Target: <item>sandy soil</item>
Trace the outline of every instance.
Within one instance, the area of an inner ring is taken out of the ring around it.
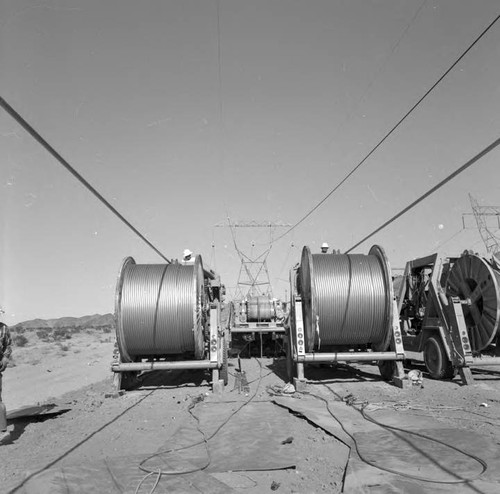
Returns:
[[[71,338],[56,342],[40,340],[35,333],[26,333],[29,342],[23,347],[14,346],[13,351],[12,362],[4,374],[3,399],[8,411],[23,406],[49,402],[67,392],[81,388],[85,385],[100,381],[109,374],[114,342],[114,335],[89,330],[74,334]]]
[[[210,374],[199,371],[152,373],[140,388],[119,397],[104,397],[113,393],[112,380],[108,378],[50,400],[57,404],[56,413],[28,420],[11,421],[12,441],[0,447],[0,485],[9,486],[8,492],[23,492],[14,490],[29,473],[60,465],[82,464],[99,458],[152,453],[165,444],[178,428],[192,419],[187,410],[192,400],[201,395],[208,400],[226,400],[230,403],[238,400],[244,402],[250,398],[234,389],[234,377],[232,376],[222,399],[211,394]],[[292,449],[297,464],[295,469],[226,474],[224,481],[234,486],[235,492],[260,493],[278,489],[282,492],[340,492],[348,448],[326,432],[289,413],[288,429],[293,440]],[[257,401],[272,400],[265,387],[285,384],[275,372],[276,362],[268,358],[262,361],[263,369],[252,359],[241,362],[250,382],[250,391]],[[284,372],[285,362],[279,361],[279,374]],[[230,369],[238,364],[231,358]]]
[[[236,360],[230,358],[230,382],[221,398],[213,395],[209,384],[210,374],[199,371],[188,371],[153,373],[145,377],[142,386],[121,396],[114,395],[109,367],[113,344],[104,337],[84,334],[80,339],[72,338],[69,350],[27,347],[16,350],[16,366],[8,369],[5,375],[5,401],[8,409],[35,402],[52,401],[58,406],[51,413],[28,419],[18,419],[8,423],[13,435],[11,442],[0,446],[0,492],[23,492],[22,488],[16,489],[30,473],[64,465],[84,465],[97,459],[152,453],[165,444],[181,426],[193,420],[188,410],[193,401],[202,395],[205,400],[232,403],[250,399],[234,389]],[[341,397],[351,396],[363,401],[403,409],[416,415],[427,416],[460,430],[464,429],[488,436],[500,446],[500,374],[494,371],[474,371],[475,385],[463,386],[457,377],[452,381],[435,381],[424,379],[423,385],[400,389],[381,380],[376,366],[369,365],[307,367],[308,390],[312,392],[326,390]],[[236,492],[255,494],[265,492],[301,493],[342,492],[345,469],[349,456],[349,448],[335,437],[301,416],[289,412],[285,424],[293,440],[290,451],[296,468],[272,471],[216,474]],[[260,402],[273,400],[268,389],[280,389],[285,383],[285,361],[269,359],[242,359],[241,363],[250,382],[250,395]],[[43,355],[36,365],[29,364],[29,355],[35,356],[37,351]],[[453,485],[454,492],[470,492],[457,487]],[[431,483],[425,492],[435,492]],[[28,351],[24,358],[19,350]]]

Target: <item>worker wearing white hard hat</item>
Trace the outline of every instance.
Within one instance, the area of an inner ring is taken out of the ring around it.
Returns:
[[[183,255],[182,264],[186,265],[193,264],[194,264],[195,258],[193,252],[188,249],[186,249],[183,251]]]
[[[329,248],[329,247],[328,243],[324,242],[321,246],[321,252],[323,253],[327,253],[327,252]]]

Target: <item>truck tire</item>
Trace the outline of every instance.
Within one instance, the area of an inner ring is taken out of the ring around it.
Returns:
[[[429,374],[432,379],[452,379],[455,375],[455,371],[447,355],[443,344],[441,340],[440,336],[431,336],[426,341],[424,347],[424,359],[425,365]]]

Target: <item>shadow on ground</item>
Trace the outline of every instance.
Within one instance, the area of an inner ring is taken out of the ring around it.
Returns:
[[[140,375],[133,389],[150,388],[177,388],[183,386],[190,386],[197,387],[205,385],[205,386],[209,386],[212,380],[212,376],[211,371],[196,369],[185,369],[183,370],[158,370],[146,372]]]
[[[266,366],[270,370],[282,380],[285,382],[289,382],[289,378],[287,373],[287,369],[286,358],[280,358],[276,359],[273,359],[272,363]]]
[[[341,363],[337,364],[315,364],[305,366],[305,376],[308,381],[320,381],[326,384],[332,384],[338,382],[347,382],[351,381],[362,382],[369,382],[384,381],[381,376],[378,366],[374,364],[373,366],[364,365],[362,369],[346,364]]]
[[[60,409],[56,411],[40,414],[29,416],[20,417],[18,418],[8,419],[8,428],[10,432],[10,436],[8,440],[4,441],[3,444],[11,444],[15,443],[24,432],[27,426],[33,423],[40,423],[57,418],[62,415],[71,410],[69,409]]]

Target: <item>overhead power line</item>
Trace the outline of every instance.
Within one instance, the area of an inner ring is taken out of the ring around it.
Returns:
[[[499,14],[481,33],[455,61],[408,111],[404,115],[384,136],[369,152],[333,189],[319,202],[296,223],[292,227],[274,240],[276,241],[285,236],[297,227],[309,217],[351,177],[375,152],[393,133],[406,119],[427,97],[457,65],[466,55],[492,27],[500,18]]]
[[[465,229],[461,228],[457,231],[451,236],[439,243],[433,248],[433,252],[429,252],[429,255],[436,251],[438,251],[441,247],[449,242],[455,238],[459,235],[465,231],[463,230]]]
[[[391,57],[395,52],[403,40],[407,35],[411,27],[415,22],[426,4],[428,0],[423,0],[419,7],[417,9],[412,17],[403,30],[401,34],[391,48],[389,52],[376,69],[374,74],[361,95],[355,103],[352,110],[341,124],[336,132],[337,135],[350,120],[359,106],[367,96],[370,90],[384,69]]]
[[[8,104],[6,100],[0,96],[0,106],[41,145],[68,171],[116,216],[163,259],[168,263],[172,262],[157,248],[135,227],[111,204],[81,175],[23,118],[12,106]]]
[[[459,168],[420,197],[375,230],[346,251],[344,253],[348,253],[382,230],[397,219],[410,210],[454,178],[471,166],[494,149],[500,144],[500,138],[499,138],[484,149]]]

